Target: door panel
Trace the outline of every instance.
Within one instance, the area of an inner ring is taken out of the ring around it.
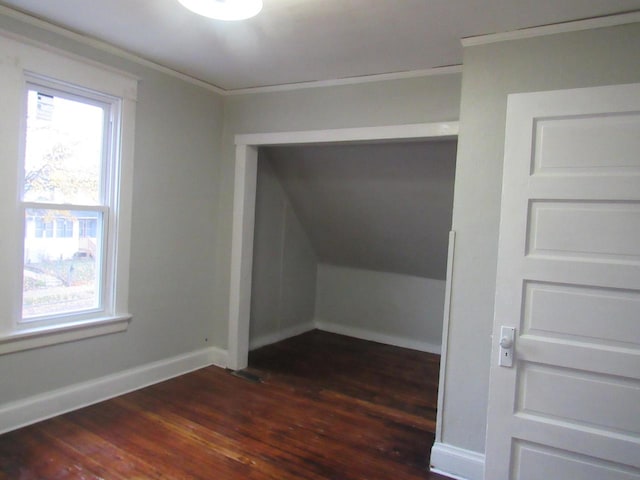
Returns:
[[[557,257],[567,257],[609,260],[619,257],[637,262],[640,262],[640,243],[633,233],[640,231],[640,203],[622,202],[567,202],[535,201],[531,202],[528,255],[549,255]]]
[[[593,288],[581,285],[566,285],[538,282],[526,282],[524,294],[525,298],[522,334],[542,335],[598,344],[640,346],[640,293],[626,290]]]
[[[568,118],[545,119],[536,121],[534,174],[587,175],[598,175],[616,173],[638,173],[640,169],[640,156],[633,154],[640,149],[640,138],[636,135],[640,127],[640,115],[634,112],[629,114],[591,115]]]
[[[640,479],[640,85],[619,86],[513,95],[509,97],[508,107],[492,361],[490,387],[485,478],[493,480],[562,478],[583,479],[609,478]],[[516,327],[515,360],[513,368],[498,367],[500,326]]]
[[[545,418],[562,418],[569,422],[584,426],[590,426],[608,431],[632,434],[640,429],[640,390],[637,382],[600,374],[531,363],[526,363],[520,366],[516,411]],[[590,398],[589,402],[581,401],[585,398]]]
[[[571,452],[546,447],[526,442],[516,442],[514,452],[515,475],[521,480],[559,479],[586,480],[604,479],[611,480],[636,480],[640,477],[633,472],[597,458],[576,455]]]

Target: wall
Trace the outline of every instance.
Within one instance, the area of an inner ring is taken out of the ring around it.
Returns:
[[[431,141],[343,145],[259,148],[251,304],[250,345],[254,348],[315,328],[401,346],[440,353],[447,243],[451,220],[456,141]]]
[[[325,330],[395,345],[436,353],[440,353],[445,286],[444,281],[386,272],[380,272],[319,263],[315,315],[318,328]]]
[[[223,102],[211,92],[14,19],[0,16],[0,27],[139,75],[140,79],[136,129],[130,305],[134,318],[128,332],[2,356],[0,367],[0,405],[9,402],[213,344],[226,348],[234,161],[233,135],[241,133],[268,132],[400,124],[458,119],[460,109],[461,128],[458,149],[453,227],[457,232],[443,418],[443,441],[472,451],[483,452],[497,244],[506,101],[508,93],[634,82],[640,81],[637,53],[640,49],[640,24],[465,48],[462,104],[460,108],[460,75],[446,75],[366,84],[227,97]],[[224,112],[224,133],[220,136]]]
[[[268,149],[275,169],[288,196],[318,255],[321,262],[369,270],[390,272],[445,280],[448,236],[451,225],[456,148],[456,140],[424,141],[336,145],[273,147]]]
[[[113,374],[216,344],[213,323],[226,323],[226,316],[214,317],[215,307],[212,291],[219,273],[215,268],[213,256],[218,228],[216,202],[218,194],[220,136],[223,122],[223,106],[219,97],[211,92],[155,70],[123,59],[15,19],[0,15],[0,28],[28,37],[134,74],[140,78],[137,101],[130,276],[130,309],[134,317],[126,332],[0,356],[0,408],[24,398]]]
[[[218,198],[219,220],[216,261],[217,271],[222,273],[214,287],[216,298],[216,315],[227,316],[229,307],[229,283],[233,194],[234,163],[235,159],[234,135],[249,133],[291,131],[405,124],[454,120],[458,118],[460,74],[448,74],[402,80],[375,82],[359,85],[304,89],[291,91],[225,97],[225,124],[223,138],[223,162],[221,166],[220,189]],[[226,348],[227,321],[216,323],[216,339],[224,338]]]
[[[314,250],[285,193],[264,149],[259,149],[256,195],[256,210],[253,261],[250,327],[250,348],[256,348],[313,328],[316,286],[316,274],[317,260]]]
[[[0,27],[133,73],[140,77],[136,129],[130,307],[135,316],[128,332],[2,356],[0,363],[0,405],[26,397],[194,350],[208,344],[226,348],[234,161],[234,134],[385,125],[458,119],[460,109],[461,131],[458,148],[453,226],[457,233],[443,416],[443,442],[470,450],[483,452],[488,383],[490,332],[492,325],[506,103],[508,93],[634,82],[640,81],[637,53],[640,49],[640,28],[638,24],[465,48],[461,106],[459,74],[345,86],[227,97],[223,102],[211,92],[52,33],[0,15]],[[224,133],[220,136],[224,112]]]
[[[287,131],[310,129],[388,125],[453,120],[458,118],[460,75],[446,75],[334,87],[228,97],[223,101],[214,93],[143,65],[75,40],[72,35],[56,33],[12,17],[0,15],[0,28],[131,73],[139,77],[136,127],[131,255],[130,309],[134,318],[127,332],[1,356],[0,365],[0,413],[8,414],[20,400],[102,378],[116,379],[123,371],[185,355],[205,347],[227,348],[227,333],[234,162],[233,135],[241,133]],[[64,390],[69,398],[77,397],[75,390]]]
[[[454,203],[453,228],[457,233],[452,289],[452,296],[442,430],[442,442],[477,452],[484,452],[489,362],[495,283],[506,104],[509,93],[640,82],[638,55],[640,48],[640,23],[624,26],[571,33],[465,48],[459,138]]]

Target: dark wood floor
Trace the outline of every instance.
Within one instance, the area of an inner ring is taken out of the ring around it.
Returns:
[[[428,471],[428,459],[434,431],[439,356],[314,331],[252,352],[248,372],[262,377],[262,384],[239,378],[222,369],[210,367],[89,407],[0,436],[0,479],[273,479],[372,479],[445,479]]]

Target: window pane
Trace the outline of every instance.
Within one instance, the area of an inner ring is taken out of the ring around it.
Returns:
[[[97,218],[79,218],[78,224],[79,228],[79,238],[85,238],[87,237],[92,238],[96,238],[97,226]]]
[[[101,232],[104,218],[100,211],[66,211],[62,210],[27,208],[25,218],[23,300],[23,319],[32,319],[37,317],[73,313],[100,308],[101,250]],[[82,236],[80,227],[81,223],[93,225],[93,230]],[[52,234],[48,234],[47,225],[52,227]]]
[[[100,176],[102,167],[105,109],[95,105],[39,92],[33,86],[28,90],[27,107],[27,123],[25,153],[24,201],[84,204],[97,204],[101,201],[100,194]]]
[[[52,237],[53,231],[53,225],[52,221],[48,220],[43,216],[39,216],[35,218],[35,237],[41,238]]]
[[[73,222],[67,218],[56,218],[56,228],[55,235],[56,237],[69,238],[73,236]]]

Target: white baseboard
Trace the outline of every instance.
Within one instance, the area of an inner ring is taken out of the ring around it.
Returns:
[[[105,400],[208,366],[213,365],[225,368],[227,364],[227,351],[213,347],[155,362],[99,378],[42,394],[0,406],[0,434],[12,430]]]
[[[266,335],[250,340],[250,350],[254,350],[258,348],[278,342],[307,332],[317,328],[314,322],[309,322],[307,323],[290,327],[281,331]]]
[[[19,428],[157,383],[211,365],[227,368],[228,362],[228,354],[226,350],[212,347],[152,363],[96,379],[52,391],[0,406],[0,434]],[[322,321],[315,321],[289,328],[283,331],[261,337],[250,342],[253,349],[289,338],[317,328],[329,332],[432,353],[440,353],[440,346],[405,338],[386,335],[366,330],[349,327]]]
[[[320,330],[352,337],[401,347],[430,353],[441,354],[441,345],[424,342],[409,338],[384,334],[364,329],[337,324],[318,319],[316,319],[315,324],[316,328]]]
[[[431,451],[430,468],[431,471],[459,480],[483,480],[485,459],[485,455],[472,451],[463,449],[447,444],[436,442],[433,446]]]

